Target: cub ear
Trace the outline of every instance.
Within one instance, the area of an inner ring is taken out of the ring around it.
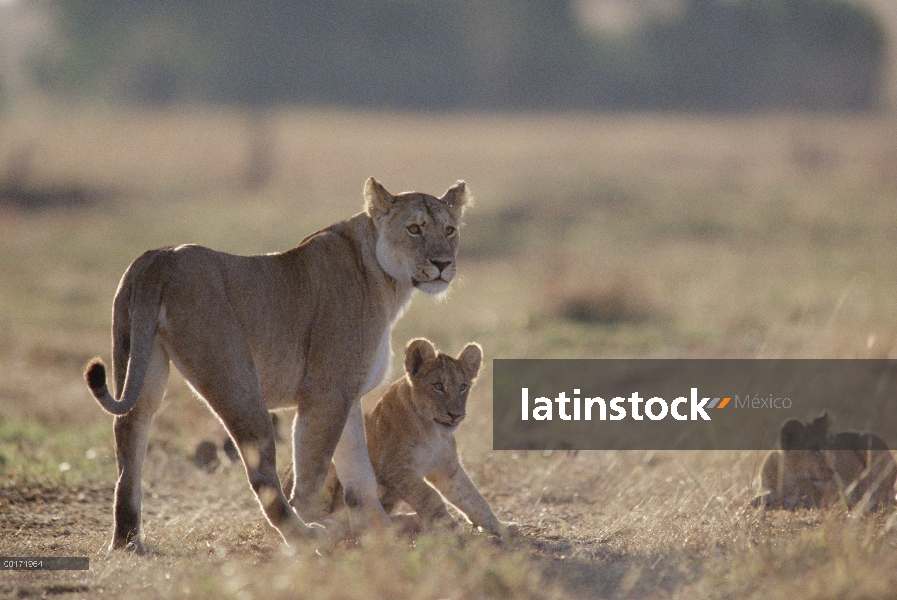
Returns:
[[[436,351],[432,343],[423,338],[419,338],[410,341],[406,347],[405,358],[405,369],[409,376],[413,377],[417,375],[424,363],[436,357]]]
[[[446,193],[439,200],[446,204],[453,217],[456,221],[460,221],[466,207],[472,203],[472,198],[467,189],[464,181],[459,180],[455,185],[448,189]]]
[[[457,358],[461,363],[468,377],[472,380],[478,376],[482,361],[482,348],[476,343],[469,343],[462,351]]]
[[[794,449],[800,449],[804,442],[805,434],[805,425],[800,421],[792,419],[784,423],[781,429],[780,436],[781,447],[783,450]]]
[[[823,411],[823,412],[820,416],[813,420],[812,426],[823,435],[826,435],[830,424],[830,416],[827,411]]]
[[[371,176],[366,182],[364,189],[365,206],[365,210],[368,215],[376,221],[382,216],[388,213],[395,201],[395,197],[391,194],[376,180]]]

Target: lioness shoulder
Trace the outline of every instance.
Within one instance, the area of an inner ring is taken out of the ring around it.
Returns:
[[[427,528],[440,522],[456,526],[445,505],[444,498],[465,515],[473,525],[493,535],[504,536],[517,530],[516,524],[501,522],[471,481],[459,459],[454,433],[466,415],[467,398],[478,376],[482,360],[482,350],[476,343],[468,344],[456,358],[438,351],[427,339],[414,339],[407,344],[405,355],[405,375],[392,384],[364,419],[369,452],[378,482],[378,494],[385,510],[390,514],[400,501],[405,501],[415,510],[419,526]],[[329,510],[333,511],[341,507],[343,493],[335,469],[331,468],[325,486],[330,494]],[[346,504],[351,504],[353,498],[345,497]]]

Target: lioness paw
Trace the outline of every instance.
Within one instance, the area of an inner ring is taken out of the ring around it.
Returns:
[[[520,528],[518,523],[514,522],[501,522],[501,537],[505,538],[512,537],[516,537],[519,533]]]
[[[393,528],[399,537],[412,537],[423,532],[423,527],[416,513],[398,513],[390,516]]]
[[[322,539],[331,542],[336,542],[349,538],[349,533],[346,527],[336,519],[327,519],[323,519],[318,522],[310,523],[309,526],[315,528],[316,535],[317,539]]]
[[[488,528],[488,533],[493,536],[503,540],[509,539],[515,537],[519,532],[519,525],[515,522],[510,522],[498,521],[496,524]]]

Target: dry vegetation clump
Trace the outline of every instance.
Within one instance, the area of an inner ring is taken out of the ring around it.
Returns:
[[[611,325],[623,323],[637,324],[652,317],[652,311],[648,304],[646,294],[630,277],[617,273],[608,278],[593,281],[586,276],[585,281],[566,292],[562,290],[555,292],[559,297],[554,300],[555,307],[554,312],[560,317],[576,323],[586,324]]]
[[[107,199],[113,196],[110,192],[88,187],[73,181],[61,183],[44,182],[33,182],[30,175],[32,158],[27,151],[12,157],[6,172],[0,172],[0,207],[6,206],[27,210],[42,210],[57,207],[70,208]]]
[[[785,597],[847,599],[882,598],[892,597],[897,581],[897,541],[893,534],[885,530],[883,520],[879,518],[863,522],[857,522],[829,519],[788,539],[780,540],[773,537],[758,541],[753,547],[727,560],[725,565],[694,588],[694,592],[706,598],[754,598]]]

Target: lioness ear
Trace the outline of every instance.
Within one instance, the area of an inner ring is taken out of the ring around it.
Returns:
[[[431,342],[423,338],[411,340],[406,347],[405,360],[405,369],[409,376],[416,376],[419,372],[424,363],[436,357],[436,352]]]
[[[781,447],[783,450],[792,449],[799,449],[804,439],[805,428],[804,424],[800,421],[792,419],[784,423],[781,429],[780,435]]]
[[[466,207],[471,204],[472,198],[467,190],[466,185],[464,181],[460,180],[446,192],[440,200],[446,204],[453,217],[456,221],[460,221]]]
[[[471,343],[464,348],[457,358],[461,362],[466,373],[470,379],[475,379],[478,375],[482,361],[482,349],[477,343]]]
[[[388,212],[395,201],[395,197],[388,192],[382,185],[371,176],[366,182],[364,190],[365,204],[365,209],[367,214],[376,221],[380,217]]]

